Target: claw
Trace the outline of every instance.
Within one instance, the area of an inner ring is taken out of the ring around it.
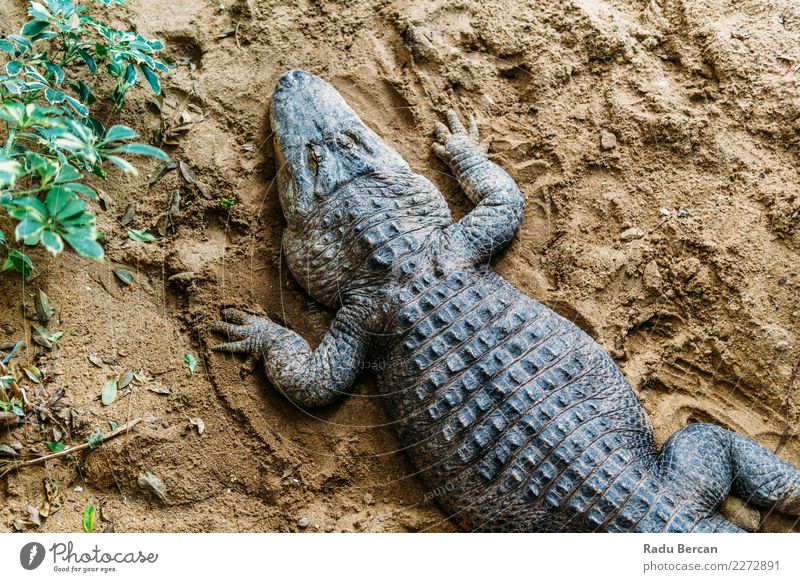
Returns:
[[[222,310],[222,315],[225,321],[231,321],[235,323],[242,324],[246,324],[250,323],[253,316],[247,313],[235,308],[226,308]]]
[[[442,123],[437,121],[434,125],[435,136],[437,140],[445,145],[451,136],[451,131]]]
[[[454,110],[450,109],[447,113],[448,122],[450,127],[451,132],[454,134],[464,134],[465,132],[464,128]]]
[[[475,142],[479,142],[479,131],[478,127],[477,122],[473,114],[469,114],[469,132],[470,136]]]
[[[432,143],[432,149],[437,156],[444,161],[447,162],[448,158],[447,154],[447,150],[445,146],[439,143]]]
[[[224,351],[257,355],[272,338],[269,330],[280,327],[273,323],[269,318],[256,316],[234,308],[227,308],[222,310],[223,320],[214,322],[211,326],[212,331],[227,335],[229,340],[237,340],[215,346],[211,348],[216,351]]]
[[[241,337],[244,333],[243,326],[238,325],[230,323],[226,321],[215,321],[211,326],[211,330],[216,332],[225,334],[236,337]]]
[[[245,339],[240,341],[221,344],[216,345],[212,347],[212,350],[217,351],[226,351],[234,353],[244,353],[248,354],[251,352],[249,339]]]

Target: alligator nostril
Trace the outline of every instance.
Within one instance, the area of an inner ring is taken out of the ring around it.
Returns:
[[[277,83],[279,87],[286,89],[292,86],[294,81],[293,76],[291,72],[285,74],[280,77]]]

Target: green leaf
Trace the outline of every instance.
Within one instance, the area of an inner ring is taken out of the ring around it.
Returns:
[[[46,293],[40,289],[39,289],[35,299],[35,308],[38,320],[42,322],[47,322],[52,318],[55,312]]]
[[[64,249],[64,244],[60,235],[50,230],[46,230],[41,233],[41,237],[40,241],[47,251],[54,255],[54,256],[60,254]]]
[[[108,406],[116,400],[118,389],[118,376],[112,376],[107,379],[101,391],[101,401],[104,406]]]
[[[105,158],[124,171],[125,173],[129,173],[134,175],[138,175],[138,172],[135,167],[126,160],[117,156],[111,155],[106,155]]]
[[[126,67],[123,81],[125,85],[129,86],[133,86],[137,83],[138,79],[138,74],[136,69],[132,63],[128,63]]]
[[[32,333],[32,341],[40,345],[51,350],[64,334],[64,332],[51,332],[47,329],[35,323],[31,323]]]
[[[197,360],[192,354],[187,352],[184,357],[184,363],[189,367],[190,374],[194,374],[197,364]]]
[[[26,280],[28,280],[38,276],[38,272],[27,255],[15,249],[10,251],[2,268],[1,271],[14,270],[21,273]]]
[[[85,82],[79,80],[77,83],[70,83],[69,85],[76,93],[79,99],[84,105],[92,105],[96,100],[89,87]],[[102,135],[105,131],[97,131],[98,128],[93,124],[92,125],[93,129],[96,129],[95,133]],[[92,122],[91,118],[85,120],[90,123]]]
[[[123,268],[115,268],[113,271],[120,281],[127,286],[130,286],[133,282],[134,278],[132,274],[127,270]]]
[[[122,125],[113,125],[106,133],[104,137],[103,143],[128,140],[133,139],[139,136],[139,134],[129,127]]]
[[[60,186],[55,186],[49,190],[45,199],[45,204],[49,215],[56,218],[62,211],[75,197],[68,191]]]
[[[47,69],[53,76],[56,84],[59,85],[63,82],[64,78],[64,72],[62,68],[57,64],[49,62],[45,65]]]
[[[65,100],[66,96],[62,91],[58,91],[48,88],[45,91],[45,97],[50,104],[55,104],[63,102]]]
[[[5,158],[3,154],[0,153],[0,189],[7,188],[13,188],[18,178],[24,174],[24,167],[16,160]]]
[[[132,230],[128,229],[128,237],[132,240],[144,243],[148,243],[156,240],[156,237],[150,233],[144,230]]]
[[[23,36],[11,34],[6,37],[14,42],[14,43],[23,49],[19,52],[31,51],[33,48],[33,46],[29,40]]]
[[[93,200],[96,200],[98,196],[96,192],[91,188],[84,184],[75,182],[71,183],[63,184],[60,187],[67,191],[77,194],[83,195]]]
[[[102,430],[98,428],[93,431],[87,438],[87,442],[91,448],[95,448],[99,446],[103,443],[104,437]]]
[[[6,71],[8,75],[12,77],[18,75],[22,71],[23,67],[22,63],[13,59],[6,64]]]
[[[146,79],[152,90],[155,95],[161,95],[161,87],[160,82],[157,76],[150,68],[145,65],[139,65]]]
[[[80,180],[82,176],[79,171],[68,163],[63,163],[59,169],[59,170],[53,183],[59,184]]]
[[[64,450],[65,449],[65,445],[63,442],[59,442],[47,441],[46,444],[48,448],[51,452],[59,452]]]
[[[93,505],[89,503],[86,507],[83,512],[82,519],[83,528],[86,533],[93,533],[95,525],[96,515],[95,509]]]
[[[45,85],[48,85],[48,81],[37,71],[31,68],[27,68],[25,71],[25,76],[33,79]]]
[[[25,241],[32,240],[36,237],[41,234],[45,227],[45,225],[34,217],[21,221],[17,226],[15,230],[15,238],[18,240],[23,240]]]
[[[10,210],[12,216],[19,217],[20,221],[24,218],[33,217],[37,218],[40,222],[45,222],[48,213],[44,204],[37,198],[30,196],[14,199],[8,205],[12,207]]]
[[[64,161],[59,169],[54,182],[57,184],[62,184],[65,182],[73,182],[82,178],[81,173],[72,166]]]
[[[105,151],[113,153],[124,153],[147,156],[154,157],[166,162],[170,161],[169,156],[159,148],[150,145],[138,143],[133,143],[129,144],[125,144]]]
[[[0,39],[0,49],[8,54],[13,58],[15,54],[14,44],[9,41]]]
[[[92,215],[85,212],[86,206],[86,202],[77,198],[71,197],[69,201],[60,208],[58,212],[54,217],[57,223],[67,226],[77,221],[82,225],[87,220],[92,223]]]
[[[28,9],[28,14],[39,20],[44,20],[46,21],[52,18],[52,14],[45,6],[38,2],[30,1]]]
[[[23,27],[21,32],[25,37],[31,38],[36,36],[49,26],[49,22],[40,20],[34,20],[26,23]]]
[[[82,117],[86,117],[88,115],[89,111],[88,107],[87,107],[72,97],[67,95],[65,99],[70,106],[74,109],[76,113]]]
[[[125,96],[129,90],[129,86],[122,84],[123,85],[118,85],[112,93],[112,98],[114,101],[115,111],[119,111],[123,107],[124,103]]]
[[[94,59],[86,50],[79,48],[78,51],[79,54],[86,64],[91,74],[94,75],[96,74],[96,63]]]
[[[13,347],[10,352],[8,352],[1,362],[5,365],[9,364],[8,363],[17,352],[24,344],[24,340],[19,340]]]
[[[62,236],[79,255],[102,263],[104,256],[104,252],[102,246],[95,241],[88,238],[77,235],[66,233],[62,233]]]

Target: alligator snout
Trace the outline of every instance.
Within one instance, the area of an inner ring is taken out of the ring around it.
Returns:
[[[309,73],[301,70],[290,70],[283,74],[279,79],[277,83],[277,89],[290,89],[298,85],[304,84],[311,76]]]

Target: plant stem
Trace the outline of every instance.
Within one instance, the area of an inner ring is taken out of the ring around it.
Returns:
[[[90,446],[88,442],[76,446],[64,449],[54,453],[26,461],[21,461],[10,464],[0,472],[0,477],[2,477],[11,471],[19,469],[23,467],[44,463],[44,462],[86,449]],[[130,421],[124,425],[119,427],[101,439],[103,443],[121,434],[126,433],[143,420],[139,418]]]

